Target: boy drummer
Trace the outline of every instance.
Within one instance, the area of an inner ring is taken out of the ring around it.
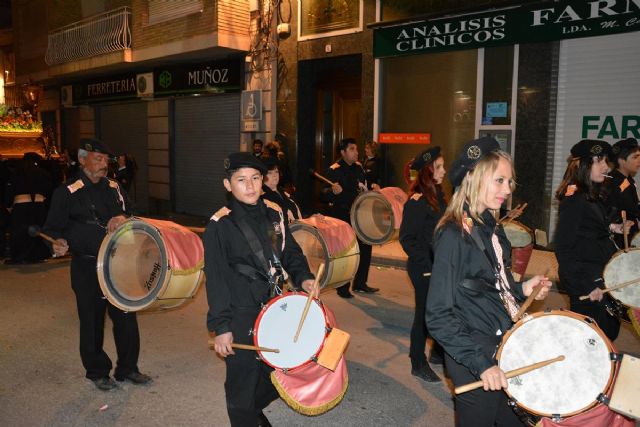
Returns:
[[[225,361],[227,369],[225,387],[228,414],[232,426],[270,426],[262,410],[279,395],[271,383],[269,375],[272,369],[256,357],[256,353],[251,350],[233,350],[232,343],[253,344],[253,338],[249,332],[253,327],[262,305],[279,292],[287,272],[295,288],[310,291],[314,281],[303,253],[291,234],[280,207],[276,204],[260,198],[263,177],[267,168],[261,160],[246,152],[232,153],[225,161],[226,177],[222,183],[230,194],[228,205],[217,211],[211,218],[204,235],[206,285],[209,308],[207,319],[208,330],[215,334],[214,349]]]

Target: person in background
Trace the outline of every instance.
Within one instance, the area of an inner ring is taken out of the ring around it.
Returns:
[[[364,168],[358,161],[358,153],[356,141],[352,138],[347,138],[340,141],[339,146],[341,158],[329,167],[325,175],[334,185],[323,188],[323,193],[330,203],[329,216],[350,223],[350,212],[351,206],[360,192],[367,190]],[[378,292],[379,288],[369,287],[367,282],[371,259],[372,247],[358,239],[360,254],[360,262],[353,283],[353,291],[361,293],[373,293]],[[337,288],[338,295],[343,298],[352,298],[353,296],[349,290],[349,283]]]
[[[7,185],[8,185],[10,177],[10,170],[7,164],[7,160],[0,154],[0,258],[9,257],[9,249],[6,237],[6,231],[8,228],[10,220],[10,214],[7,208],[11,205],[12,201],[9,201],[5,195]]]
[[[606,159],[611,147],[605,141],[585,139],[571,147],[569,162],[562,182],[556,192],[556,197],[559,202],[558,221],[554,240],[560,283],[570,296],[570,310],[593,318],[611,341],[615,340],[619,332],[620,324],[619,320],[608,312],[605,304],[608,297],[603,294],[604,283],[602,277],[604,268],[617,248],[610,237],[613,232],[621,234],[623,223],[613,224],[607,214],[604,183],[608,168]],[[581,295],[588,295],[589,299],[580,302]],[[627,221],[627,226],[631,226],[631,221]]]
[[[485,137],[467,143],[451,167],[449,176],[453,187],[457,188],[436,228],[432,273],[426,307],[426,321],[430,333],[444,348],[446,369],[455,387],[479,380],[484,383],[482,388],[455,396],[455,422],[458,427],[524,426],[509,406],[506,394],[500,390],[508,388],[506,376],[497,364],[495,357],[496,349],[502,337],[514,324],[519,307],[518,303],[532,293],[534,286],[543,286],[535,299],[545,299],[551,284],[546,277],[536,276],[525,282],[515,282],[510,272],[511,247],[502,228],[494,216],[515,187],[514,174],[510,156],[499,149],[499,144],[492,138]]]
[[[264,144],[262,140],[260,139],[255,139],[253,142],[252,150],[255,157],[260,158],[263,156],[263,148]]]
[[[378,144],[373,141],[365,144],[365,157],[363,161],[363,167],[365,171],[365,176],[369,190],[375,190],[381,188],[380,163],[380,159],[378,156]]]
[[[299,208],[289,193],[288,193],[279,185],[280,175],[277,160],[270,157],[262,161],[268,169],[263,181],[263,199],[269,200],[279,205],[289,222],[302,218]]]
[[[125,152],[117,156],[117,169],[115,172],[115,178],[121,185],[127,193],[130,193],[130,190],[135,178],[135,163]]]
[[[610,171],[611,179],[604,182],[607,188],[607,203],[611,209],[610,214],[613,222],[622,222],[621,212],[625,211],[626,218],[634,224],[628,229],[629,243],[638,230],[638,221],[640,218],[640,209],[636,184],[634,178],[640,167],[640,148],[635,138],[629,138],[619,141],[614,144],[609,154],[609,158],[613,166],[613,170]],[[616,243],[619,248],[624,248],[624,238],[622,234],[615,234],[614,237]]]
[[[431,276],[433,257],[432,242],[435,228],[446,208],[446,200],[441,185],[445,175],[444,160],[440,148],[436,146],[423,151],[416,156],[410,167],[418,172],[416,179],[410,185],[408,201],[404,205],[402,222],[400,229],[400,243],[408,256],[407,270],[415,292],[415,303],[414,318],[410,336],[410,344],[411,374],[428,382],[437,382],[441,380],[430,367],[425,354],[427,337],[429,337],[428,326],[425,322],[425,309]],[[430,360],[433,364],[443,364],[443,348],[435,341]]]

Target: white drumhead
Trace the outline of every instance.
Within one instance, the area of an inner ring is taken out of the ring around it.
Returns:
[[[631,248],[627,253],[620,251],[613,256],[605,268],[603,275],[606,287],[610,288],[623,283],[634,280],[640,280],[640,248]],[[610,292],[611,296],[617,299],[627,306],[640,307],[640,283]]]
[[[531,233],[525,226],[521,224],[516,221],[510,221],[510,222],[503,224],[504,231],[512,247],[517,248],[525,247],[533,242],[533,238]]]
[[[612,373],[613,365],[610,359],[610,349],[607,342],[596,329],[573,313],[553,312],[536,315],[521,323],[516,324],[502,345],[499,356],[499,366],[505,372],[562,355],[566,356],[565,360],[553,363],[547,366],[508,380],[509,384],[507,392],[523,408],[538,415],[551,416],[555,414],[566,416],[581,412],[591,406],[596,400],[599,394],[606,392]]]
[[[288,294],[271,301],[265,308],[258,321],[255,341],[257,346],[275,349],[280,349],[280,353],[266,352],[261,352],[262,359],[274,368],[291,369],[305,364],[318,354],[325,338],[327,325],[324,311],[316,299],[312,303],[297,342],[293,341],[307,298],[306,294]]]

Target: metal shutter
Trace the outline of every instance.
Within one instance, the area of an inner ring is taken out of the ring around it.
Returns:
[[[175,103],[175,176],[174,174],[176,208],[177,212],[208,217],[226,204],[226,191],[223,186],[224,173],[223,161],[229,153],[238,151],[240,139],[240,96],[236,94],[224,94],[209,97],[177,99]]]
[[[582,138],[582,117],[586,115],[597,116],[616,116],[640,114],[640,57],[637,52],[640,41],[640,31],[622,34],[587,38],[563,40],[560,44],[554,157],[553,164],[552,188],[554,192],[561,183],[567,164],[570,148]],[[550,236],[553,236],[557,219],[557,202],[553,199],[550,220]],[[603,137],[610,143],[616,142],[617,138]],[[595,139],[597,135],[589,134],[588,138]]]
[[[100,136],[116,154],[123,153],[133,155],[138,167],[135,180],[130,190],[130,199],[134,201],[136,213],[140,214],[148,212],[148,201],[149,197],[148,188],[147,115],[147,104],[143,102],[99,106],[99,116]]]

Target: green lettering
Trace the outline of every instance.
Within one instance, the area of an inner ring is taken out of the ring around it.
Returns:
[[[598,134],[598,139],[601,139],[607,136],[617,139],[619,138],[619,134],[617,129],[615,123],[613,116],[606,116],[599,133]]]
[[[600,116],[583,116],[582,137],[583,138],[588,138],[589,129],[590,130],[598,130],[599,127],[597,123],[595,124],[590,124],[592,121],[599,122],[600,118]]]
[[[628,137],[640,138],[640,116],[632,115],[626,116],[626,115],[622,117],[621,138],[630,138]]]

